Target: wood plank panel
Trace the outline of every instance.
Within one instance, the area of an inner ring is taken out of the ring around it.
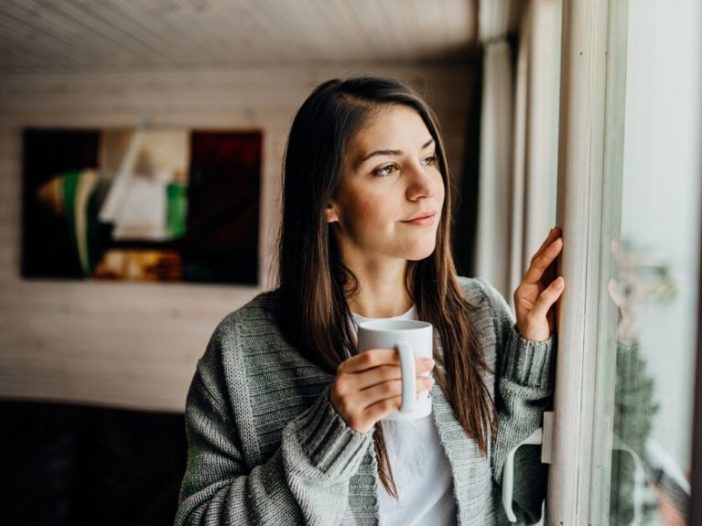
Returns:
[[[81,0],[10,0],[0,3],[0,46],[12,52],[0,55],[0,72],[32,72],[164,70],[207,66],[220,67],[239,67],[249,64],[368,62],[397,62],[418,59],[450,59],[467,54],[475,45],[475,29],[472,19],[477,0],[437,0],[430,2],[419,0],[265,0],[211,0],[201,3],[104,0],[95,3]]]
[[[0,79],[0,397],[60,400],[122,407],[181,411],[191,377],[213,329],[223,316],[247,302],[262,289],[273,287],[276,239],[280,215],[280,173],[286,137],[295,111],[314,85],[326,79],[362,73],[392,76],[403,79],[428,95],[435,104],[442,125],[453,172],[460,172],[464,129],[473,77],[470,66],[374,64],[325,66],[244,68],[236,71],[209,69],[194,72],[160,71],[101,74],[95,73],[32,75],[6,75]],[[263,133],[263,154],[260,234],[261,288],[180,284],[143,284],[96,282],[24,281],[19,278],[21,128],[28,126],[85,127],[130,127],[146,121],[155,126],[262,129]]]

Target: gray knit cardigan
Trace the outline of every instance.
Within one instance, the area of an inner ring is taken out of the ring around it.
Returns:
[[[185,418],[188,443],[187,466],[181,488],[175,525],[240,525],[251,524],[384,525],[378,506],[379,475],[371,431],[362,434],[347,425],[329,402],[329,389],[335,377],[304,358],[284,338],[274,320],[276,291],[262,294],[220,322],[199,362],[187,397]],[[484,377],[498,409],[498,432],[491,439],[487,457],[481,453],[474,441],[465,434],[437,383],[433,389],[433,416],[452,471],[453,489],[458,511],[457,525],[496,525],[509,524],[500,506],[499,485],[506,453],[541,425],[541,417],[552,396],[554,337],[539,343],[522,338],[517,329],[511,309],[497,290],[481,278],[460,278],[473,328],[490,369]],[[538,448],[522,447],[515,462],[515,510],[522,525],[539,519],[547,471],[539,462]]]

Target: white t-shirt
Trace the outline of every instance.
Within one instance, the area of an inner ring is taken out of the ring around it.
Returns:
[[[380,522],[383,526],[453,525],[457,523],[457,508],[453,493],[453,485],[450,465],[440,441],[433,414],[426,417],[411,420],[381,421],[387,446],[389,458],[399,498],[395,500],[385,489],[383,484],[379,481],[379,500]],[[417,319],[416,310],[414,306],[404,314],[388,319]],[[358,323],[372,320],[352,312],[354,327],[357,331]]]

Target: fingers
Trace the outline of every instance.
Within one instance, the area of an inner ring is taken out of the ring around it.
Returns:
[[[394,380],[401,379],[401,367],[398,360],[398,364],[383,365],[354,373],[346,373],[349,377],[347,380],[353,389],[360,390],[370,387],[388,380]],[[417,376],[425,375],[433,369],[434,365],[434,361],[420,357],[415,360],[415,369]]]
[[[363,402],[363,406],[367,408],[369,406],[382,401],[388,398],[392,398],[402,394],[402,383],[401,379],[382,382],[359,392],[359,397]],[[415,399],[418,393],[428,390],[433,386],[434,382],[432,377],[419,376],[416,381],[415,394]]]
[[[364,390],[387,381],[394,380],[402,380],[401,366],[390,366],[386,365],[365,371],[360,374],[355,374],[349,380],[357,390]],[[430,370],[423,364],[421,360],[417,360],[416,369],[417,377],[427,376],[425,373]]]
[[[358,373],[376,367],[383,365],[400,365],[400,359],[399,354],[396,349],[375,349],[363,352],[346,360],[339,366],[338,373]]]
[[[350,426],[360,432],[366,432],[382,417],[399,409],[401,404],[402,378],[399,355],[395,349],[371,349],[344,361],[337,370],[337,374],[331,390],[330,400],[335,409]],[[434,366],[434,362],[431,358],[417,357],[415,364],[416,376],[415,389],[415,400],[418,392],[430,390],[435,382],[429,373]]]
[[[338,368],[338,373],[359,373],[367,370],[386,365],[400,366],[400,355],[396,349],[372,349],[363,352],[344,361]],[[423,358],[418,357],[416,363],[416,371],[427,371],[427,363],[423,363]]]
[[[379,419],[399,409],[401,405],[402,395],[402,385],[401,380],[394,380],[377,385],[362,392],[364,397],[358,402],[364,407],[363,413],[366,418]],[[424,392],[430,390],[434,384],[434,380],[429,377],[418,377],[414,394],[415,400]]]
[[[529,313],[529,317],[533,319],[538,319],[545,318],[550,308],[560,297],[564,289],[564,278],[560,276],[541,292],[536,301],[533,308]]]
[[[335,382],[331,393],[331,403],[348,425],[360,432],[366,432],[371,429],[376,422],[387,415],[400,409],[402,397],[402,380],[391,380],[362,391],[346,392],[346,388]],[[431,377],[418,377],[415,390],[415,400],[419,397],[419,393],[430,390],[434,382]]]
[[[553,234],[547,239],[548,245],[533,256],[529,267],[526,272],[522,281],[530,284],[539,282],[542,278],[544,273],[549,266],[556,258],[560,253],[563,247],[563,241],[562,237],[551,239],[549,238],[557,234]]]
[[[560,227],[553,227],[549,232],[549,233],[544,241],[541,245],[537,250],[534,257],[536,257],[549,245],[556,239],[560,236],[561,232]]]

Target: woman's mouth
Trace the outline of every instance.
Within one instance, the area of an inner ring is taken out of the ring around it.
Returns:
[[[437,215],[435,211],[425,211],[427,212],[422,212],[411,217],[410,219],[402,221],[403,223],[411,225],[420,226],[430,226],[434,224]]]

